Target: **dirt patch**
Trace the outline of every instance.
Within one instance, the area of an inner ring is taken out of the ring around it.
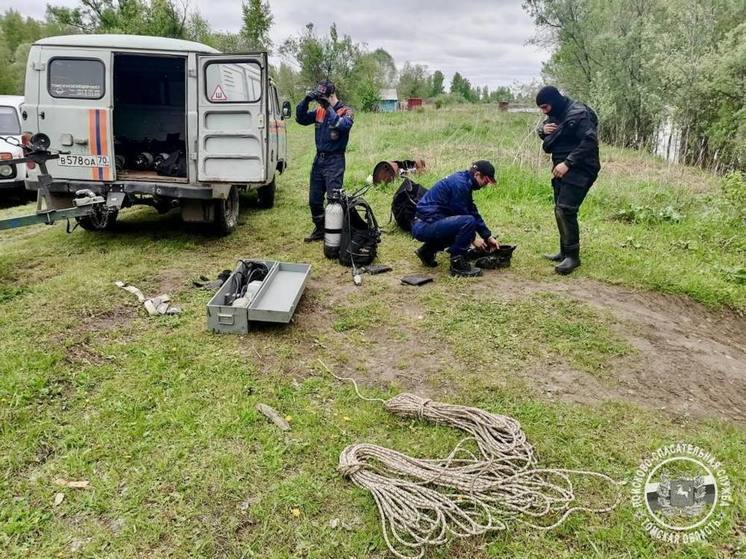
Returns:
[[[155,280],[157,287],[153,294],[144,293],[146,297],[154,297],[161,294],[167,294],[173,297],[174,294],[184,290],[192,285],[189,276],[185,274],[184,270],[178,269],[166,269],[159,272]]]
[[[586,304],[610,318],[610,329],[637,351],[612,362],[608,376],[600,379],[562,362],[537,363],[519,373],[521,380],[543,397],[593,405],[607,401],[622,401],[680,416],[715,417],[746,424],[746,320],[731,311],[713,311],[689,299],[610,285],[588,279],[572,278],[542,281],[528,280],[508,270],[487,273],[481,280],[466,283],[458,289],[470,290],[476,297],[494,295],[519,298],[541,293],[550,293]],[[311,280],[294,318],[294,327],[283,334],[292,345],[292,357],[277,355],[272,338],[255,338],[244,348],[248,356],[261,362],[263,369],[278,369],[300,380],[319,370],[319,357],[338,375],[355,377],[362,383],[387,389],[392,386],[434,397],[448,389],[447,370],[459,367],[450,346],[439,342],[422,323],[425,313],[412,289],[401,287],[398,274],[364,278],[364,287],[354,287],[347,270],[341,268],[339,273]],[[368,294],[394,311],[388,319],[341,331],[335,330],[336,309],[361,304],[360,294]]]
[[[75,366],[82,366],[99,365],[112,359],[100,353],[94,346],[93,340],[100,338],[117,329],[123,328],[130,324],[136,316],[136,309],[131,307],[119,307],[103,313],[85,318],[62,334],[53,335],[52,342],[64,346],[65,360],[68,364]]]
[[[531,293],[548,292],[562,295],[611,314],[614,319],[613,330],[637,350],[637,355],[617,360],[612,370],[613,383],[603,383],[583,373],[562,365],[526,371],[525,375],[537,382],[539,391],[567,400],[588,403],[610,400],[630,401],[649,408],[668,411],[687,416],[713,416],[746,423],[746,320],[731,311],[725,310],[716,312],[686,298],[624,288],[585,279],[571,279],[560,282],[544,282],[528,281],[507,272],[488,275],[483,284],[472,288],[478,291],[487,289],[524,296]]]
[[[284,374],[300,380],[314,374],[326,374],[320,364],[319,359],[337,375],[353,377],[362,384],[386,389],[393,385],[401,389],[425,395],[444,382],[441,372],[454,359],[448,347],[440,343],[419,325],[425,318],[425,309],[401,291],[399,277],[392,274],[374,277],[364,276],[364,287],[355,287],[348,269],[340,268],[340,272],[323,278],[312,278],[295,313],[292,330],[285,333],[293,348],[292,358],[278,354],[275,340],[258,337],[248,341],[241,351],[249,359],[261,363],[261,371],[282,370]],[[375,300],[397,310],[393,318],[349,329],[336,330],[335,325],[338,319],[337,309],[361,303],[358,294],[367,294],[366,288],[373,285],[388,288],[375,295]]]
[[[82,337],[89,334],[105,334],[128,324],[137,316],[137,308],[128,306],[121,306],[102,313],[87,317],[77,324],[72,330],[65,333],[60,339],[65,340],[75,336]]]

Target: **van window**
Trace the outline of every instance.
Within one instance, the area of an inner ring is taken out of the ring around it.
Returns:
[[[279,116],[280,114],[279,104],[276,87],[272,87],[272,111],[274,115]]]
[[[255,63],[229,62],[213,62],[206,66],[205,71],[206,97],[213,103],[249,103],[258,101],[261,97],[262,85],[261,77],[262,75],[260,66]]]
[[[50,61],[48,72],[48,90],[51,96],[57,98],[88,99],[101,99],[104,95],[104,83],[105,67],[101,60],[87,59],[55,58]]]
[[[15,107],[7,106],[0,106],[0,135],[17,135],[21,133],[20,123],[18,118],[18,114]]]

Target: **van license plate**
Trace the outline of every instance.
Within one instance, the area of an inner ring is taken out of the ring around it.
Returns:
[[[71,167],[85,167],[89,168],[104,167],[110,166],[110,157],[106,155],[83,155],[65,154],[60,156],[58,162],[60,166]]]

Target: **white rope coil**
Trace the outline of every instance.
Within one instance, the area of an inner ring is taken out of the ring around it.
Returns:
[[[384,539],[392,554],[401,559],[420,559],[426,546],[446,543],[452,537],[466,537],[507,528],[507,521],[514,520],[542,530],[549,530],[562,524],[569,515],[576,511],[609,512],[617,506],[621,497],[619,491],[613,504],[601,507],[578,506],[571,477],[582,476],[600,480],[616,486],[617,482],[604,474],[581,470],[551,469],[538,468],[534,451],[518,421],[510,417],[490,413],[480,409],[436,402],[405,393],[384,402],[385,408],[396,415],[420,418],[461,429],[468,435],[444,459],[417,459],[387,448],[368,444],[350,445],[340,454],[339,471],[359,486],[372,494],[379,512]],[[550,525],[535,524],[528,519],[557,517]]]

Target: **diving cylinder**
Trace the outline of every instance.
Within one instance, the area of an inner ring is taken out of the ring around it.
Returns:
[[[137,170],[148,170],[152,168],[154,160],[153,154],[147,151],[144,151],[137,154],[134,160],[134,165]]]
[[[327,258],[334,259],[338,257],[341,240],[341,236],[343,225],[343,216],[344,212],[341,194],[339,191],[334,191],[329,197],[327,205],[325,209],[324,224],[324,253]]]
[[[153,163],[153,170],[159,172],[163,166],[166,160],[168,159],[169,155],[168,153],[158,153],[155,157]]]

